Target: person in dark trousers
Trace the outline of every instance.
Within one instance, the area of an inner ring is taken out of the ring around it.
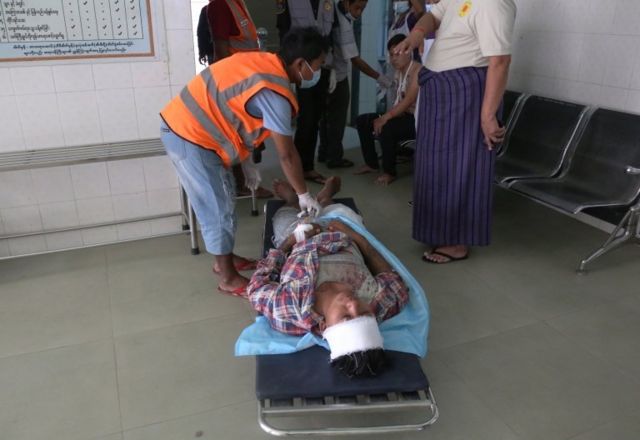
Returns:
[[[324,176],[315,170],[315,156],[320,119],[323,116],[329,82],[330,68],[327,67],[331,61],[331,54],[329,53],[325,64],[322,69],[320,79],[315,86],[307,89],[297,88],[297,96],[300,107],[300,111],[297,120],[297,127],[295,135],[295,143],[302,161],[305,179],[322,185],[326,180]],[[329,41],[334,21],[334,12],[335,8],[333,0],[276,0],[277,14],[277,23],[280,39],[293,27],[314,27]]]
[[[349,65],[373,79],[375,79],[382,88],[388,88],[392,82],[385,76],[378,72],[360,57],[353,28],[353,22],[360,18],[368,3],[368,0],[340,0],[336,5],[334,24],[332,32],[333,55],[332,70],[329,83],[329,91],[323,117],[320,126],[320,135],[319,160],[326,160],[327,168],[344,168],[354,166],[353,162],[343,157],[344,151],[342,143],[345,130],[350,99],[350,87],[348,79]]]
[[[214,53],[215,53],[213,41],[209,27],[207,12],[208,5],[205,5],[201,10],[199,17],[197,28],[197,39],[200,64],[207,66],[214,62]]]
[[[375,184],[388,185],[396,179],[396,150],[399,142],[416,138],[414,113],[418,91],[418,84],[417,79],[421,64],[413,60],[411,54],[401,53],[393,53],[393,48],[405,39],[405,35],[397,34],[388,41],[387,48],[390,53],[390,61],[394,69],[397,88],[395,102],[391,109],[384,114],[370,113],[360,115],[357,120],[357,128],[365,164],[354,174],[364,174],[379,171],[379,161],[375,146],[375,135],[379,139],[382,151],[382,174],[376,178]]]

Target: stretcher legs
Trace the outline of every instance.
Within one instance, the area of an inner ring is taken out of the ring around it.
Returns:
[[[276,403],[266,399],[258,402],[258,424],[267,433],[274,436],[303,436],[314,435],[323,436],[346,435],[369,435],[423,430],[437,421],[439,413],[433,392],[429,389],[417,391],[412,397],[407,398],[404,393],[387,393],[386,400],[374,400],[372,396],[363,395],[353,396],[353,402],[342,402],[342,398],[329,396],[324,398],[308,400],[301,398],[292,399],[288,405],[281,402]],[[413,410],[424,415],[421,420],[413,423],[370,426],[313,427],[303,428],[276,427],[270,420],[279,417],[296,418],[303,422],[309,422],[309,416],[329,417],[350,415],[351,420],[356,420],[358,414],[372,414],[376,413],[388,415],[390,411],[407,411]]]

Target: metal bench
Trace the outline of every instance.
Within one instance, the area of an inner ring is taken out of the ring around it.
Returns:
[[[604,244],[589,256],[581,261],[578,271],[585,271],[588,264],[600,256],[631,240],[636,241],[640,240],[640,116],[604,109],[597,109],[592,115],[577,143],[573,154],[567,156],[563,170],[557,177],[545,179],[527,179],[515,181],[510,188],[547,205],[568,213],[577,214],[588,208],[617,207],[628,206],[628,211]]]
[[[130,159],[164,155],[165,150],[159,138],[154,138],[127,142],[112,143],[34,150],[0,153],[0,172],[73,165],[106,161]],[[163,218],[181,216],[183,231],[189,231],[191,240],[191,254],[199,254],[199,249],[196,228],[196,220],[194,212],[190,206],[185,192],[181,188],[181,211],[157,215],[139,217],[115,221],[61,228],[49,229],[26,233],[0,235],[0,240],[61,232],[80,230],[113,225],[146,221]]]
[[[512,113],[513,118],[509,125],[509,135],[496,161],[495,170],[496,182],[503,186],[509,186],[515,179],[532,178],[546,178],[553,177],[558,174],[567,155],[571,150],[589,118],[591,110],[587,106],[565,102],[537,96],[532,96],[525,99],[516,113]]]

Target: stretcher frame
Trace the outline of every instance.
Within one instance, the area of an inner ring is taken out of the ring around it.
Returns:
[[[436,422],[439,416],[439,412],[433,392],[425,375],[425,385],[410,391],[386,390],[372,394],[355,393],[335,395],[329,392],[322,396],[273,398],[258,396],[259,378],[256,379],[256,392],[258,400],[258,424],[266,433],[276,436],[301,436],[316,435],[320,436],[343,435],[358,435],[390,433],[422,430]],[[299,428],[278,427],[274,422],[279,418],[286,417],[302,420],[307,416],[318,415],[325,417],[362,414],[369,415],[374,414],[382,416],[391,412],[407,412],[408,411],[420,416],[420,420],[413,423],[379,424],[372,426],[330,426]],[[271,245],[273,231],[271,220],[277,209],[283,205],[282,201],[270,200],[264,205],[265,219],[265,227],[263,233],[263,256],[267,253]],[[403,354],[403,358],[407,360],[424,375],[420,366],[418,356]],[[354,201],[350,198],[334,200],[357,211]],[[300,355],[302,351],[288,355],[268,355],[272,360],[282,358],[284,362],[292,356]],[[256,356],[256,365],[258,370],[262,356]],[[317,349],[324,350],[319,347],[313,347],[304,351]]]

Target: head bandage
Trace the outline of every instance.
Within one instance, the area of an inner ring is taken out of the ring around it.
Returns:
[[[324,331],[323,336],[327,341],[331,351],[330,358],[332,361],[342,356],[357,352],[373,349],[383,348],[383,339],[378,327],[375,317],[369,316],[362,316],[357,318],[339,323],[329,327]]]

